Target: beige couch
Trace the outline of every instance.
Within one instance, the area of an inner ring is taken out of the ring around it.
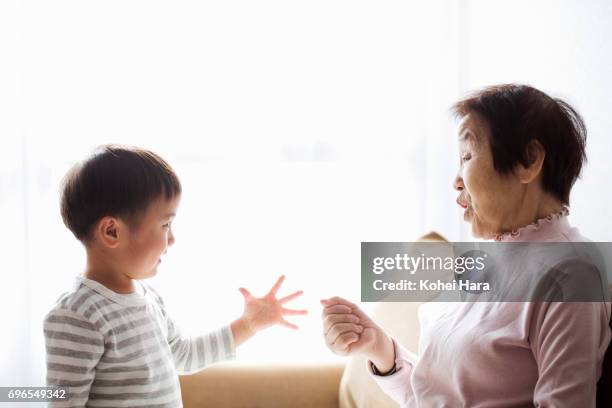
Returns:
[[[347,358],[346,364],[338,365],[269,367],[243,367],[228,365],[217,365],[198,373],[180,378],[183,396],[183,403],[186,408],[204,407],[261,407],[326,408],[373,407],[380,408],[399,406],[387,396],[367,374],[365,359],[358,357]],[[419,303],[378,303],[371,317],[392,336],[411,351],[417,352],[419,333],[417,313]],[[422,236],[418,241],[444,241],[443,237],[434,232]]]

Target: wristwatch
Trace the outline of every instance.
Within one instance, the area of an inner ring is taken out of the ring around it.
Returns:
[[[388,372],[382,373],[380,372],[374,364],[372,361],[369,362],[373,373],[378,376],[388,376],[393,374],[397,372],[397,367],[395,361],[393,366]]]

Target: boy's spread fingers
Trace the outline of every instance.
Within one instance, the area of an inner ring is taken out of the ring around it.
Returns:
[[[282,304],[284,304],[302,295],[303,293],[302,289],[291,294],[280,299],[279,298],[279,303]]]
[[[299,310],[283,308],[282,309],[283,314],[290,315],[303,315],[308,314],[308,311],[306,310]]]
[[[269,294],[273,295],[276,294],[283,282],[285,278],[285,275],[281,275],[272,288],[269,292],[268,294],[271,295]]]
[[[282,318],[281,317],[280,324],[282,325],[289,328],[296,330],[298,329],[298,326],[294,324],[290,323],[284,319]]]
[[[252,297],[251,293],[246,289],[241,287],[239,290],[244,297],[247,298]]]

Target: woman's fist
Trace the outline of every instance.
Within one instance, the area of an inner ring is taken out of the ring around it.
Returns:
[[[324,308],[322,314],[324,339],[327,345],[334,353],[341,355],[364,355],[375,364],[379,371],[383,372],[388,371],[393,367],[395,355],[392,341],[381,328],[356,305],[340,297],[320,300]]]

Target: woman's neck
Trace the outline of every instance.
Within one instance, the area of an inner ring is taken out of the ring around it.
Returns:
[[[536,199],[528,200],[524,200],[508,223],[504,225],[503,230],[499,233],[503,233],[515,231],[520,228],[524,227],[550,215],[556,213],[563,211],[565,206],[563,202],[555,197],[547,193],[544,193]]]

